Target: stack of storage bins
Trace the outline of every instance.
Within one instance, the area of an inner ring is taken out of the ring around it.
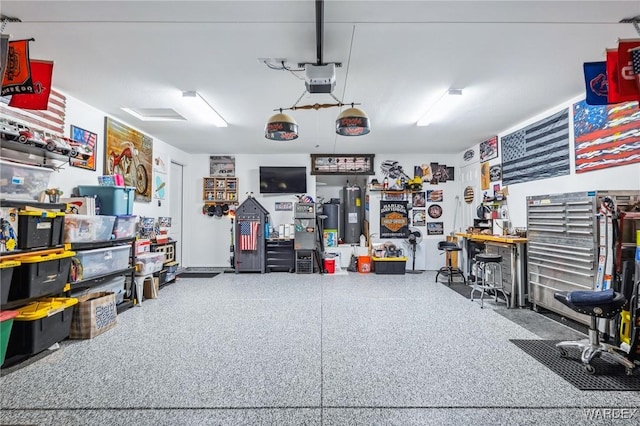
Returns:
[[[6,351],[6,359],[16,356],[28,356],[36,354],[67,338],[70,332],[73,305],[77,304],[77,298],[48,298],[36,301],[17,310]]]

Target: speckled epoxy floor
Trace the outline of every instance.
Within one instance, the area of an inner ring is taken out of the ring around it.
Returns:
[[[501,306],[487,302],[485,310],[441,284],[433,282],[434,274],[388,276],[351,274],[344,276],[273,273],[269,274],[222,274],[212,278],[186,278],[161,290],[159,299],[147,301],[119,315],[119,326],[91,340],[62,342],[60,350],[0,378],[0,423],[5,424],[127,424],[136,425],[217,424],[399,424],[463,425],[468,424],[599,424],[588,417],[585,408],[640,408],[640,394],[632,392],[581,392],[517,348],[508,339],[553,338],[554,333],[572,333],[550,322],[531,321],[541,332],[518,325],[499,313]],[[630,419],[616,418],[616,424],[638,424],[640,411]]]

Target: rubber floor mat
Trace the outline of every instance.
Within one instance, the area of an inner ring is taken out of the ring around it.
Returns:
[[[627,376],[624,367],[606,360],[606,355],[593,360],[592,364],[596,369],[596,375],[589,375],[584,371],[580,357],[580,350],[572,348],[567,349],[568,357],[561,357],[555,345],[560,340],[525,340],[511,339],[510,341],[545,366],[580,390],[613,391],[640,391],[640,368],[636,368],[632,376]]]

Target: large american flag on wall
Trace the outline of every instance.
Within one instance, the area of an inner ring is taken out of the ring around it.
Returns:
[[[8,104],[10,97],[0,97],[0,115],[26,124],[35,128],[45,130],[56,134],[65,135],[66,96],[57,91],[52,89],[50,95],[47,110],[32,110],[9,107]]]
[[[514,184],[570,174],[569,139],[569,112],[567,108],[501,138],[503,185]]]
[[[588,105],[583,101],[573,105],[576,174],[590,171],[640,162],[640,109],[637,102],[630,102],[604,106],[596,106]]]

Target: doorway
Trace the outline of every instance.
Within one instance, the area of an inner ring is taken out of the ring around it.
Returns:
[[[172,161],[170,167],[170,187],[169,194],[170,216],[172,219],[172,223],[168,233],[171,238],[176,241],[175,254],[175,260],[178,261],[180,266],[183,266],[182,256],[183,238],[183,169],[183,165],[176,163]]]

